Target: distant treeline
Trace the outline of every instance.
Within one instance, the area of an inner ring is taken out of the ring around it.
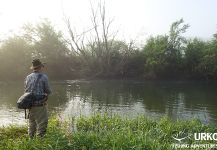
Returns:
[[[214,34],[212,39],[208,41],[201,40],[197,38],[193,39],[186,39],[183,35],[189,26],[181,19],[173,23],[168,34],[151,37],[145,42],[143,47],[141,48],[135,46],[134,42],[127,42],[118,40],[108,32],[110,23],[106,24],[105,20],[101,19],[102,28],[98,27],[96,20],[93,19],[94,28],[90,32],[95,33],[87,39],[85,33],[79,36],[72,30],[70,22],[65,22],[68,28],[69,38],[68,38],[60,31],[56,31],[53,25],[48,20],[44,20],[40,23],[36,25],[31,25],[29,24],[24,26],[20,35],[15,35],[4,40],[0,43],[0,80],[8,80],[23,79],[31,70],[29,69],[32,59],[38,58],[47,63],[46,71],[51,79],[67,79],[90,78],[88,79],[102,78],[106,79],[110,78],[127,79],[129,78],[140,79],[201,79],[209,80],[217,79],[217,34]]]

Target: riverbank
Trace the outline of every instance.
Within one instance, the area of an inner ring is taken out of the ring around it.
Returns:
[[[162,118],[159,120],[152,120],[142,116],[132,119],[122,118],[119,116],[96,115],[89,117],[82,117],[70,119],[70,121],[62,121],[56,117],[50,118],[47,134],[43,139],[37,138],[31,140],[28,138],[26,126],[12,126],[0,128],[0,149],[5,149],[9,150],[16,149],[30,150],[43,149],[54,149],[58,150],[77,149],[125,149],[145,149],[149,150],[164,149],[173,149],[174,144],[201,144],[216,143],[213,141],[195,141],[193,134],[196,133],[213,133],[217,131],[217,127],[213,125],[205,125],[196,120],[182,121],[173,122],[166,118]],[[174,139],[177,138],[182,138],[187,137],[180,142]]]

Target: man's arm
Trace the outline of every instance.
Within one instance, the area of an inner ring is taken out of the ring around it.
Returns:
[[[24,93],[28,92],[27,91],[27,76],[24,80]]]
[[[52,93],[49,83],[47,75],[44,75],[44,87],[45,89],[44,90],[45,94],[50,95]]]

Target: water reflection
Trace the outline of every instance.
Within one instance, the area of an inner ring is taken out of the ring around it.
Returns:
[[[217,96],[216,93],[216,84],[204,83],[182,82],[160,82],[156,83],[150,82],[137,82],[111,81],[107,82],[103,81],[95,81],[93,82],[83,82],[75,83],[67,82],[70,87],[67,92],[67,95],[72,95],[69,98],[70,103],[67,103],[65,113],[69,114],[85,114],[87,115],[94,112],[106,112],[117,113],[128,116],[134,116],[139,114],[143,114],[153,117],[166,115],[174,120],[181,119],[186,119],[197,118],[206,123],[211,123],[216,121],[216,115],[217,113],[214,109],[217,105],[216,101],[213,99]],[[78,105],[73,104],[79,102],[79,107],[74,107]]]
[[[197,118],[206,123],[217,123],[217,112],[216,108],[217,104],[216,98],[217,98],[217,83],[193,82],[149,82],[127,81],[59,81],[57,82],[52,82],[53,95],[49,99],[49,107],[50,111],[57,111],[68,116],[89,115],[93,113],[100,112],[117,113],[124,116],[133,117],[139,114],[144,114],[150,117],[157,117],[166,115],[174,120],[181,119],[186,119]],[[4,124],[13,123],[24,123],[24,115],[23,111],[16,109],[16,101],[23,91],[23,82],[17,83],[0,83],[0,101],[1,105],[0,118]]]

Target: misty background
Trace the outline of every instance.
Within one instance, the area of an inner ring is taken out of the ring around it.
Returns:
[[[163,1],[138,0],[134,1],[95,1],[83,0],[78,2],[65,0],[53,1],[9,1],[1,2],[0,11],[0,16],[3,22],[0,28],[1,32],[0,55],[0,80],[12,80],[23,79],[25,75],[29,73],[32,59],[38,58],[47,63],[46,71],[52,79],[71,79],[86,78],[91,79],[100,78],[111,79],[109,78],[126,79],[131,78],[140,79],[216,79],[217,67],[216,19],[215,1],[192,0],[192,1],[169,0]]]

